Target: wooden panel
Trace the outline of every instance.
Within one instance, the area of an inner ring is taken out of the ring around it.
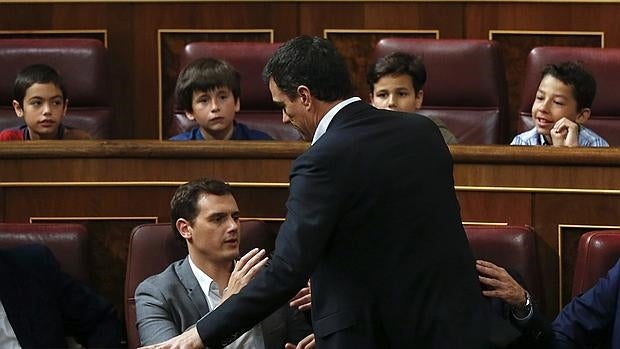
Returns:
[[[530,193],[491,192],[479,191],[464,191],[458,190],[457,192],[459,201],[461,208],[462,221],[473,223],[492,223],[514,225],[532,225],[531,217],[532,207],[532,198]]]
[[[100,221],[106,228],[92,227],[104,235],[109,228],[111,237],[101,237],[103,246],[99,258],[110,261],[121,273],[122,265],[117,262],[125,256],[128,230],[127,220],[107,217],[153,217],[162,223],[168,221],[168,203],[176,187],[185,181],[205,176],[210,176],[230,181],[244,217],[271,219],[276,226],[286,213],[284,204],[288,194],[288,173],[292,160],[307,148],[307,142],[228,142],[88,141],[42,141],[25,143],[4,143],[0,150],[0,216],[4,221],[27,222],[33,217],[68,217],[79,221],[81,216]],[[558,226],[563,225],[620,225],[620,149],[567,149],[546,147],[452,146],[455,181],[464,221],[474,223],[531,224],[536,231],[541,269],[545,278],[543,298],[547,315],[551,318],[557,313],[560,292],[558,254],[562,251],[563,275],[570,272],[571,242],[577,235],[566,229],[563,251],[559,248]],[[117,283],[115,290],[123,289],[119,279],[108,279],[104,276],[101,282]],[[564,290],[570,279],[564,279]]]

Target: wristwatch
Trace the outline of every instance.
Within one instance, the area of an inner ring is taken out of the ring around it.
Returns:
[[[532,309],[532,300],[531,296],[527,290],[525,290],[525,301],[523,305],[514,306],[512,307],[512,311],[514,315],[517,319],[523,319],[527,317],[530,313]]]

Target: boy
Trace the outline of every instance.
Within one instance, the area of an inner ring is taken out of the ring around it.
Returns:
[[[14,85],[14,99],[12,103],[17,117],[24,119],[25,125],[17,128],[7,129],[0,132],[0,141],[15,140],[43,140],[66,139],[90,139],[88,133],[84,131],[67,127],[62,124],[62,120],[66,114],[68,102],[66,91],[61,76],[51,67],[44,64],[35,64],[25,68],[17,75]]]
[[[182,70],[178,78],[175,91],[178,102],[184,110],[187,118],[197,122],[198,126],[188,131],[175,136],[169,139],[171,140],[272,140],[270,136],[263,132],[251,129],[244,125],[234,121],[235,114],[240,110],[240,75],[229,63],[211,58],[202,58],[194,61]]]
[[[512,140],[511,145],[547,145],[573,147],[609,147],[608,143],[600,136],[591,130],[581,125],[589,119],[591,112],[591,107],[596,91],[596,82],[593,76],[579,64],[574,62],[566,62],[558,64],[552,64],[545,67],[541,75],[541,79],[532,108],[532,117],[535,127],[518,135]]]
[[[372,105],[378,108],[414,113],[421,107],[423,98],[423,87],[426,80],[426,69],[421,59],[417,56],[399,52],[395,52],[377,60],[370,70],[367,76],[367,81],[371,90],[370,99]],[[458,141],[455,136],[451,133],[443,122],[437,118],[429,117],[439,128],[444,139],[447,144],[458,144]]]

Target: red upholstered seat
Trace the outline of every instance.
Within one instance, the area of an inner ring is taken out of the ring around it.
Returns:
[[[139,341],[136,325],[135,300],[134,296],[136,287],[147,277],[162,272],[169,264],[186,256],[187,252],[183,242],[178,240],[174,235],[170,223],[146,224],[134,228],[130,239],[125,282],[125,316],[127,331],[128,348],[138,347]],[[273,249],[277,232],[264,222],[257,220],[241,221],[241,243],[240,250],[242,255],[255,247],[265,248],[270,253]]]
[[[241,76],[241,107],[235,118],[249,127],[265,132],[275,139],[282,140],[297,140],[301,138],[292,126],[282,124],[282,111],[274,105],[268,87],[262,78],[263,68],[280,44],[270,43],[242,42],[193,42],[186,45],[180,56],[180,66],[184,67],[195,59],[209,57],[225,60],[236,68]],[[170,137],[195,127],[196,123],[187,119],[183,111],[176,107],[164,135]]]
[[[379,41],[375,49],[375,59],[397,51],[418,55],[423,59],[427,72],[427,81],[424,87],[424,99],[420,113],[429,116],[435,116],[442,120],[462,144],[494,144],[505,143],[507,125],[507,94],[504,68],[497,43],[493,41],[464,39],[444,40],[405,38],[385,38]]]
[[[582,235],[579,240],[573,281],[572,296],[574,297],[584,292],[590,288],[602,277],[606,275],[609,269],[611,269],[620,257],[620,230],[602,230],[600,231],[593,231]]]
[[[489,261],[503,268],[510,268],[518,273],[522,276],[525,283],[525,288],[535,297],[540,304],[544,304],[542,288],[536,248],[536,235],[532,227],[528,226],[466,226],[465,228],[468,239],[475,258]]]
[[[0,39],[0,100],[4,102],[0,103],[0,129],[23,125],[22,119],[16,117],[11,104],[13,97],[13,83],[18,72],[29,65],[39,63],[47,64],[55,68],[62,77],[65,83],[69,100],[68,112],[63,122],[68,126],[78,128],[89,132],[92,138],[100,139],[109,138],[111,129],[112,111],[108,100],[109,92],[106,85],[107,74],[106,50],[101,41],[92,39]]]
[[[620,146],[620,103],[618,103],[617,88],[620,77],[620,49],[577,47],[535,47],[528,56],[524,82],[522,89],[519,110],[518,130],[521,132],[534,127],[531,117],[531,109],[540,80],[542,71],[546,65],[568,61],[582,61],[585,68],[593,74],[597,83],[597,90],[592,107],[592,113],[590,119],[585,123],[586,127],[590,128],[600,135],[612,146]]]
[[[63,271],[81,281],[88,283],[89,279],[88,276],[91,271],[89,267],[88,250],[88,233],[85,227],[79,224],[39,224],[17,223],[0,223],[0,248],[9,248],[27,244],[42,244],[47,246],[57,259]]]

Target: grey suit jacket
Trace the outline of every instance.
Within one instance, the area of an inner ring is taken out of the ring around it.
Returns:
[[[138,286],[135,293],[136,305],[137,324],[141,345],[148,345],[158,343],[176,336],[195,324],[199,319],[210,311],[203,291],[200,286],[190,267],[189,262],[187,258],[173,263],[165,269],[162,273],[149,277]],[[304,317],[300,312],[286,306],[278,309],[260,323],[263,333],[266,349],[283,349],[286,342],[296,343],[310,333],[311,329]]]

